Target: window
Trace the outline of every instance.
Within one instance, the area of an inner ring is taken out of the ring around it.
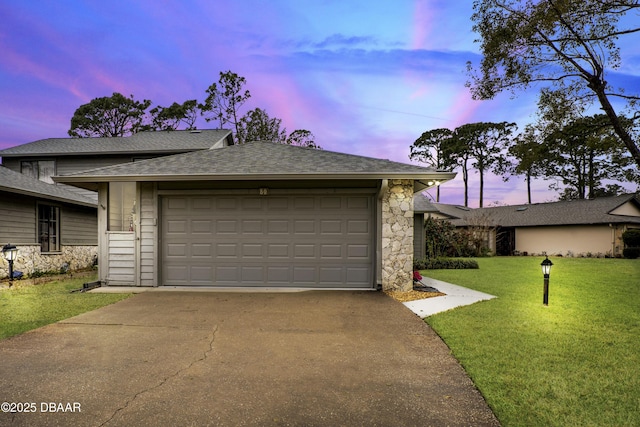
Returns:
[[[56,252],[60,251],[60,224],[59,220],[60,216],[60,208],[55,206],[45,205],[38,205],[38,240],[41,246],[41,252]]]
[[[135,201],[136,193],[136,182],[109,182],[108,221],[108,227],[109,231],[134,231],[134,226],[136,218],[136,205]]]
[[[55,160],[41,160],[37,161],[21,161],[21,173],[31,177],[48,183],[53,184],[54,182],[51,177],[55,175]]]

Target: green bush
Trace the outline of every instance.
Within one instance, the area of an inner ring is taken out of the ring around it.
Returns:
[[[414,270],[446,269],[478,269],[479,267],[477,261],[471,259],[449,258],[427,258],[422,260],[414,260]]]
[[[622,239],[624,243],[625,247],[623,250],[623,254],[624,258],[635,259],[640,257],[640,229],[631,229],[626,231],[622,235]]]
[[[456,228],[450,221],[442,219],[435,219],[429,216],[425,221],[426,257],[430,259],[445,257],[480,257],[489,255],[490,251],[486,243],[487,230],[486,227],[476,226],[469,229],[465,228]]]
[[[631,247],[623,249],[623,257],[627,259],[636,259],[640,257],[640,247]]]
[[[626,247],[640,247],[640,229],[632,229],[625,231],[622,235],[622,239]]]

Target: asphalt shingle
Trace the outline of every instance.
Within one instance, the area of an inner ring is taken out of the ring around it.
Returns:
[[[142,132],[126,137],[70,138],[49,138],[13,147],[0,151],[0,157],[9,157],[37,155],[77,155],[100,154],[149,153],[174,152],[209,149],[217,142],[224,139],[230,134],[230,130],[211,130],[181,131],[183,130],[171,131]]]
[[[15,172],[4,167],[0,166],[0,190],[15,193],[33,196],[50,200],[54,200],[94,207],[97,206],[96,201],[82,196],[71,191],[59,185],[49,184],[19,173]]]
[[[155,177],[190,176],[244,177],[285,176],[322,176],[328,178],[332,175],[367,175],[380,174],[399,175],[421,175],[439,173],[429,168],[385,160],[315,149],[265,142],[254,142],[217,149],[175,155],[108,167],[67,175],[69,177],[104,177],[127,176],[138,177],[151,176]]]
[[[473,209],[455,205],[435,203],[429,203],[436,211],[452,218],[452,223],[459,226],[465,226],[481,217],[492,224],[504,227],[513,227],[590,224],[625,223],[640,223],[640,217],[611,214],[610,212],[630,201],[640,207],[640,203],[634,194],[625,194],[620,196],[581,200],[562,201],[556,202],[493,207]],[[417,195],[416,200],[424,195]],[[418,206],[423,206],[420,201]]]

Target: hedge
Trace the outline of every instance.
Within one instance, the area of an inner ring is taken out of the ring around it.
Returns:
[[[640,257],[640,247],[629,247],[631,248],[627,248],[623,249],[623,257],[627,259],[636,259]]]
[[[476,260],[455,258],[431,258],[433,259],[414,260],[414,270],[444,269],[478,269],[479,267]]]
[[[623,254],[624,258],[635,259],[640,257],[640,229],[631,229],[626,231],[622,234],[622,238],[626,248],[623,249]]]

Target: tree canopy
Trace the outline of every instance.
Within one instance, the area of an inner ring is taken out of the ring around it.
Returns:
[[[109,137],[128,136],[143,129],[146,111],[151,104],[151,100],[136,101],[132,95],[128,98],[117,92],[110,97],[104,97],[96,98],[86,104],[81,105],[75,112],[71,120],[71,124],[68,134],[73,137]]]
[[[640,9],[640,0],[475,0],[474,5],[474,29],[480,36],[481,49],[483,56],[479,70],[468,64],[471,81],[468,83],[475,99],[491,99],[504,90],[511,90],[514,94],[538,82],[544,82],[547,95],[567,98],[584,105],[598,104],[605,114],[615,133],[622,141],[636,163],[640,168],[640,150],[629,129],[622,123],[620,112],[615,110],[612,100],[621,101],[629,111],[634,111],[640,98],[637,94],[625,92],[625,88],[613,87],[610,81],[612,72],[619,69],[622,63],[621,52],[616,43],[620,37],[631,35],[640,31],[639,20],[625,19],[626,15]],[[639,120],[640,114],[636,112],[631,120]]]
[[[266,111],[259,108],[250,111],[244,116],[240,120],[237,127],[238,130],[236,135],[237,141],[240,144],[248,142],[261,141],[285,143],[286,139],[286,130],[281,128],[281,119],[269,117]]]
[[[562,199],[577,199],[594,198],[599,195],[611,193],[606,188],[605,180],[625,181],[624,147],[615,135],[605,116],[601,115],[578,118],[559,129],[547,135],[544,141],[546,158],[542,165],[543,172],[547,178],[556,179],[564,185]],[[560,189],[557,184],[553,183],[551,189]]]
[[[149,111],[152,117],[152,121],[151,130],[177,130],[181,124],[184,124],[187,130],[195,129],[196,122],[199,110],[197,100],[186,100],[182,105],[175,102],[168,107],[157,106]]]
[[[420,161],[437,170],[443,170],[451,166],[451,161],[445,156],[444,149],[445,143],[452,138],[453,133],[450,129],[444,128],[439,128],[424,132],[410,147],[409,159]],[[437,184],[436,195],[436,202],[440,202],[440,186]]]
[[[510,143],[510,138],[516,127],[515,123],[503,123],[477,122],[460,126],[452,131],[446,128],[434,129],[423,133],[411,146],[410,158],[424,162],[430,166],[440,170],[457,168],[461,169],[464,186],[464,205],[468,207],[469,170],[473,167],[478,171],[480,178],[479,205],[483,208],[484,182],[484,176],[486,172],[491,170],[498,171],[500,166],[505,163],[505,152]],[[439,191],[437,198],[439,202]]]
[[[212,83],[206,91],[207,95],[204,103],[200,104],[201,113],[205,116],[206,121],[217,120],[221,129],[228,124],[232,125],[236,134],[238,133],[240,119],[239,114],[239,110],[242,106],[251,96],[249,90],[243,90],[246,83],[246,79],[231,71],[220,72],[220,77],[218,83]]]
[[[142,131],[169,131],[181,128],[196,129],[196,122],[199,116],[204,116],[206,121],[218,121],[220,129],[227,125],[232,125],[237,144],[252,141],[269,141],[318,149],[322,148],[316,144],[314,135],[306,129],[297,129],[287,136],[286,129],[281,128],[282,119],[269,117],[264,109],[256,108],[242,116],[240,109],[251,96],[250,92],[244,88],[247,79],[231,71],[220,72],[219,81],[210,85],[206,91],[207,96],[202,104],[195,99],[181,103],[174,102],[168,107],[157,106],[151,109],[151,100],[136,101],[132,95],[128,98],[119,93],[115,93],[110,97],[96,98],[86,104],[82,105],[75,111],[68,134],[73,137],[116,137],[127,136]]]
[[[479,207],[483,207],[484,183],[484,177],[486,172],[497,170],[500,164],[505,161],[505,152],[510,143],[512,134],[517,128],[516,124],[507,122],[495,123],[480,122],[463,125],[457,128],[454,132],[454,137],[458,142],[458,146],[463,147],[463,150],[468,152],[473,161],[472,166],[478,171],[480,188],[479,195]]]
[[[543,145],[539,142],[541,138],[536,128],[532,125],[527,125],[522,133],[518,134],[511,142],[507,151],[507,160],[498,166],[497,173],[502,176],[504,181],[507,181],[511,175],[524,175],[527,187],[527,199],[529,204],[532,204],[531,189],[532,179],[537,177],[542,176],[542,166],[546,156]]]

